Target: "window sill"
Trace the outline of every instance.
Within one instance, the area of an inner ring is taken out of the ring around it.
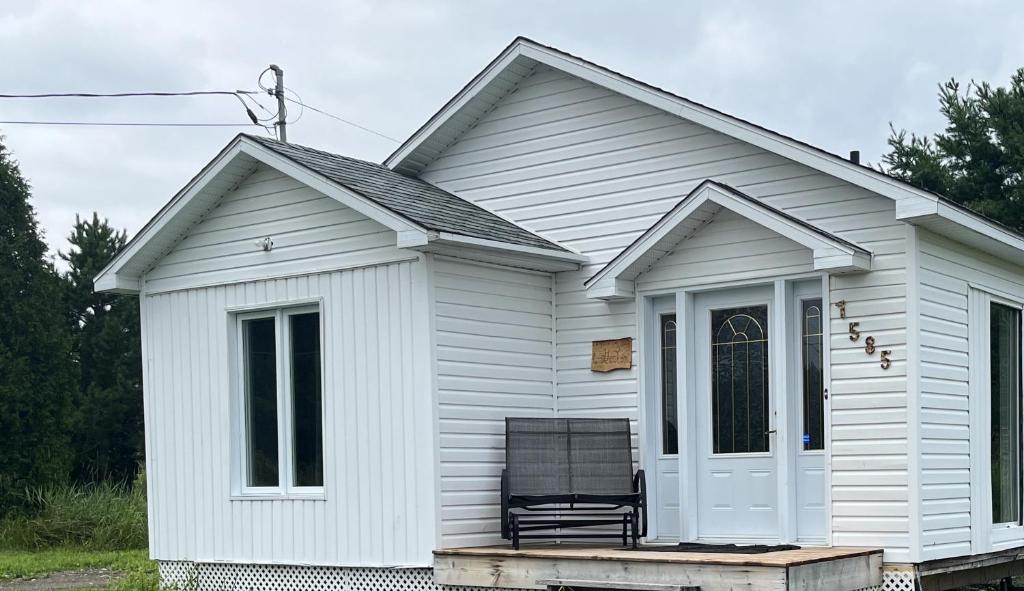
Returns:
[[[229,498],[230,501],[327,501],[326,494],[322,492],[312,493],[283,493],[252,493],[232,494]]]

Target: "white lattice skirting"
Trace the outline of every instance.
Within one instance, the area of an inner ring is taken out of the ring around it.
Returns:
[[[435,583],[431,568],[368,568],[209,563],[197,563],[182,561],[161,561],[159,567],[162,584],[169,589],[177,591],[432,591],[481,591],[481,588],[441,586]],[[883,584],[860,591],[915,591],[913,570],[883,570]]]
[[[435,584],[431,568],[368,568],[243,564],[197,563],[182,561],[160,561],[159,570],[162,584],[170,590],[179,591],[464,591],[480,591],[480,588],[444,586]]]
[[[879,586],[865,588],[859,591],[916,591],[914,570],[905,568],[896,568],[892,569],[883,569],[882,584]]]

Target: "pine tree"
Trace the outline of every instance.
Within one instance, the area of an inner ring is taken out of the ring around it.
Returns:
[[[75,369],[70,352],[70,340],[62,314],[60,280],[46,256],[46,248],[31,205],[29,186],[4,146],[0,142],[0,311],[0,432],[4,440],[0,447],[0,515],[18,506],[25,489],[67,479],[70,461],[67,425],[70,396],[75,388]]]
[[[73,350],[79,363],[80,379],[76,400],[72,434],[74,452],[73,475],[77,480],[124,479],[134,476],[143,451],[143,422],[140,335],[138,303],[135,297],[94,292],[93,279],[127,243],[126,231],[118,232],[94,212],[90,221],[78,218],[69,239],[72,249],[59,255],[70,267],[64,276],[68,320],[73,337]]]
[[[901,179],[946,196],[956,202],[1019,231],[1024,231],[1024,67],[1012,76],[1010,86],[994,88],[986,82],[968,84],[961,94],[961,85],[953,79],[940,86],[939,98],[940,110],[947,122],[945,130],[931,138],[893,129],[888,142],[891,151],[883,157],[883,170]]]

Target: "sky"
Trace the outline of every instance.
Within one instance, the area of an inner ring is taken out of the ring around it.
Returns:
[[[942,130],[936,99],[938,83],[952,78],[1005,84],[1024,61],[1024,2],[1017,0],[798,1],[573,1],[547,2],[347,0],[343,1],[177,0],[173,2],[33,0],[0,5],[0,55],[5,56],[0,85],[3,94],[257,89],[257,77],[271,62],[282,66],[292,98],[403,141],[519,34],[839,154],[859,148],[863,160],[877,164],[885,150],[890,124],[926,135]],[[0,123],[0,135],[32,185],[32,201],[52,254],[63,249],[77,213],[89,217],[93,211],[132,235],[238,132],[267,133],[259,127],[67,127]],[[230,96],[185,98],[75,99],[0,99],[0,120],[247,123],[240,102]],[[288,141],[368,160],[381,161],[399,144],[310,111],[290,106]],[[273,111],[272,97],[259,96],[260,102]]]

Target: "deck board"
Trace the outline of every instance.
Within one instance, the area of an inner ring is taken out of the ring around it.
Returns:
[[[768,591],[806,591],[823,588],[835,591],[848,591],[881,584],[882,550],[866,548],[806,548],[759,554],[707,553],[631,550],[615,547],[588,545],[536,545],[515,550],[508,546],[435,549],[434,579],[438,584],[513,589],[544,589],[543,581],[557,579],[600,580],[605,587],[625,589],[672,585],[698,587],[703,591],[726,591],[738,588]]]
[[[855,547],[812,547],[759,554],[708,553],[657,551],[631,550],[615,547],[604,547],[589,545],[538,545],[517,550],[504,546],[441,549],[433,551],[435,555],[444,556],[459,555],[481,557],[530,557],[554,559],[604,560],[727,565],[787,567],[845,558],[865,556],[883,552],[879,549]]]

